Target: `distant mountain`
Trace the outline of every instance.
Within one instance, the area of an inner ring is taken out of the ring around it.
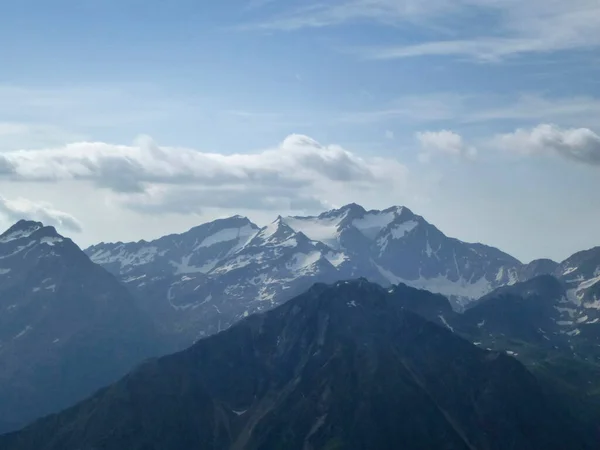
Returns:
[[[587,322],[586,314],[568,299],[565,287],[559,280],[548,274],[510,286],[502,287],[480,299],[472,308],[468,309],[460,319],[464,323],[469,323],[472,327],[469,334],[484,345],[494,348],[499,342],[506,346],[505,340],[509,339],[515,342],[534,344],[538,346],[554,348],[568,348],[571,337],[576,336],[579,332],[577,327]]]
[[[156,332],[151,322],[136,307],[130,293],[108,272],[94,263],[70,240],[58,234],[55,229],[36,222],[20,221],[0,236],[0,426],[3,431],[18,427],[40,416],[63,409],[122,376],[136,363],[150,356],[156,356],[159,350]]]
[[[306,293],[267,313],[251,316],[222,333],[203,340],[181,353],[148,362],[115,384],[58,415],[48,417],[17,433],[0,437],[2,450],[83,450],[103,448],[114,450],[153,450],[199,448],[226,449],[398,449],[536,449],[595,448],[594,435],[574,421],[570,413],[518,361],[504,354],[481,350],[447,330],[408,311],[407,305],[420,305],[409,298],[414,289],[387,290],[363,280],[338,283],[332,286],[317,284]],[[448,312],[440,297],[423,292],[431,306]]]
[[[559,267],[559,263],[549,259],[539,259],[531,262],[520,267],[518,277],[519,281],[524,281],[543,275],[548,275],[555,274]]]
[[[600,309],[600,246],[586,251],[578,252],[560,264],[555,271],[555,275],[566,283],[569,291],[569,295],[573,302],[579,304],[588,310],[595,309]]]
[[[205,224],[179,235],[167,236],[151,242],[100,244],[85,250],[91,259],[116,275],[133,293],[140,307],[149,313],[164,330],[178,334],[187,342],[222,330],[249,314],[269,309],[301,292],[316,282],[326,282],[363,277],[383,285],[404,283],[448,296],[457,310],[499,286],[516,283],[525,267],[514,258],[494,248],[479,244],[469,244],[446,236],[423,218],[402,207],[368,211],[354,203],[340,209],[329,211],[315,217],[279,217],[265,228],[260,228],[245,218],[237,216]],[[531,267],[529,273],[547,269],[543,264],[541,268]]]

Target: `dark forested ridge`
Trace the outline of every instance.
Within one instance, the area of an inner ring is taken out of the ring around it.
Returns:
[[[304,294],[267,313],[249,317],[224,332],[200,341],[186,351],[149,361],[118,382],[72,408],[39,421],[20,432],[0,437],[2,450],[141,450],[209,448],[214,449],[489,449],[594,449],[594,434],[574,419],[574,411],[516,360],[502,352],[486,352],[446,329],[408,310],[411,295],[432,296],[403,286],[397,293],[362,280],[315,286]],[[445,308],[440,296],[428,297],[434,308]]]

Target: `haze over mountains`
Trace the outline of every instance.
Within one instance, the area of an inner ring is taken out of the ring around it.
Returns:
[[[138,310],[130,293],[111,274],[92,262],[71,240],[58,234],[53,227],[44,227],[40,222],[20,221],[0,236],[0,431],[20,426],[40,416],[63,409],[123,375],[136,363],[167,350],[166,340],[160,339],[151,321]]]
[[[353,204],[313,217],[279,217],[262,229],[240,215],[219,220],[150,242],[99,244],[83,251],[53,228],[36,222],[20,221],[0,236],[0,432],[15,429],[37,418],[67,407],[116,380],[143,360],[200,342],[186,352],[147,364],[89,401],[4,440],[16,449],[95,448],[108,429],[117,430],[113,448],[162,448],[166,445],[217,440],[223,448],[256,448],[264,443],[289,445],[272,415],[310,417],[317,410],[339,411],[342,395],[365,391],[360,401],[388,414],[392,405],[378,396],[419,399],[423,390],[433,396],[434,405],[449,401],[432,380],[449,367],[442,354],[455,351],[435,342],[454,335],[471,342],[463,344],[446,383],[462,395],[471,395],[459,377],[471,366],[477,375],[468,379],[502,393],[472,405],[451,403],[438,418],[418,400],[418,420],[430,421],[457,448],[494,448],[487,437],[470,430],[482,407],[506,416],[497,430],[530,426],[529,412],[548,409],[543,422],[553,427],[557,417],[582,424],[582,448],[586,448],[592,424],[600,415],[600,390],[600,247],[580,252],[560,263],[542,259],[525,264],[493,247],[467,243],[449,237],[404,206],[373,212]],[[318,302],[308,315],[329,315],[339,321],[328,356],[341,364],[334,372],[313,372],[317,338],[295,329],[294,345],[275,359],[243,339],[277,339],[274,333],[254,330],[259,322],[283,333],[294,316],[288,303],[266,315],[247,317],[273,309],[293,297],[295,302]],[[376,430],[391,439],[407,438],[380,429],[359,413],[353,419],[333,412],[317,424],[301,420],[294,425],[294,436],[315,446],[338,440],[371,439]],[[375,373],[354,364],[362,340],[371,341],[366,361],[389,361],[393,374],[401,380],[374,391]],[[240,383],[228,370],[247,366],[251,374],[238,400],[255,394],[252,417],[236,414],[249,405],[225,404],[221,393]],[[177,403],[163,403],[160,392],[175,399],[189,394],[199,402],[182,407],[190,416],[183,438],[164,428],[164,442],[152,433],[176,418]],[[513,411],[499,400],[523,389],[531,394],[532,410],[512,420]],[[293,394],[286,387],[295,379],[290,373],[304,373],[315,384]],[[379,339],[369,340],[377,321],[387,313],[409,328],[396,329],[384,318]],[[523,367],[510,365],[514,362],[490,363],[498,358],[517,357],[544,386],[536,388]],[[116,408],[124,412],[114,420],[101,415],[94,430],[84,427],[90,414],[107,414]],[[382,346],[397,334],[410,337],[414,349]],[[194,386],[188,372],[202,379],[224,378],[209,387]],[[544,437],[517,436],[520,448],[546,441]],[[210,364],[190,360],[199,347],[211,354]],[[340,385],[338,394],[316,401],[325,386]],[[246,349],[217,361],[218,347]],[[577,425],[568,426],[555,439],[575,439]],[[352,430],[355,419],[370,424],[355,435]],[[344,325],[357,332],[356,341],[348,343]],[[221,407],[194,409],[210,399]],[[172,391],[162,391],[155,385],[173,381]],[[141,440],[125,435],[142,426]],[[241,321],[240,325],[211,339],[204,339]],[[422,344],[426,357],[410,362]],[[367,311],[364,324],[358,323],[355,311]],[[198,430],[199,423],[216,424],[212,431]],[[308,405],[295,396],[298,392],[316,402]],[[501,380],[511,378],[511,392],[505,392]],[[507,376],[496,379],[489,364]],[[341,379],[340,367],[356,380]],[[420,434],[416,441],[438,446]],[[158,408],[151,418],[145,414],[149,407]],[[341,357],[333,348],[345,349]]]

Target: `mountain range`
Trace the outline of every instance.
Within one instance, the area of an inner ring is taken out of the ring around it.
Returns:
[[[200,341],[185,351],[145,363],[118,382],[102,390],[89,399],[57,415],[40,420],[20,432],[0,437],[0,447],[5,450],[146,450],[203,448],[226,449],[421,449],[474,450],[596,448],[597,437],[587,424],[579,422],[571,407],[507,353],[482,350],[444,327],[430,322],[409,309],[422,296],[430,314],[438,307],[451,314],[450,304],[440,296],[402,286],[388,290],[362,279],[328,285],[316,284],[305,293],[268,312],[247,317],[224,332]],[[590,410],[578,405],[578,411],[597,418]]]
[[[524,264],[500,250],[447,237],[434,226],[402,206],[370,211],[353,204],[312,217],[280,217],[264,228],[239,215],[206,223],[181,234],[166,236],[151,242],[100,244],[83,251],[69,239],[38,222],[20,221],[0,236],[0,432],[14,430],[28,422],[71,405],[112,382],[148,357],[169,353],[223,331],[257,313],[262,314],[309,290],[316,283],[342,288],[348,280],[362,278],[361,296],[368,281],[376,283],[401,307],[463,338],[482,350],[513,356],[568,399],[579,398],[584,405],[569,409],[583,422],[596,415],[587,413],[589,403],[600,390],[600,277],[600,247],[580,252],[560,263],[543,259]]]
[[[552,274],[570,286],[570,296],[593,307],[598,296],[594,289],[600,284],[600,248],[577,254],[561,263],[543,259],[524,264],[498,249],[481,244],[468,243],[448,237],[422,217],[403,207],[367,211],[354,203],[341,208],[310,217],[279,217],[269,225],[261,228],[246,218],[238,216],[201,225],[181,234],[167,236],[150,242],[99,244],[85,250],[91,259],[118,277],[137,300],[138,306],[147,312],[164,331],[179,336],[185,344],[224,329],[247,315],[269,309],[300,293],[316,282],[326,282],[363,277],[384,286],[401,283],[447,296],[457,311],[463,311],[473,302],[499,287],[507,286],[545,274]]]

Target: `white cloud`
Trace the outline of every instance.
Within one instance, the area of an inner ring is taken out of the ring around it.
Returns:
[[[396,137],[395,136],[394,132],[390,130],[386,130],[385,133],[385,135],[386,139],[391,140],[392,140]]]
[[[600,24],[600,4],[595,0],[571,0],[567,2],[559,0],[434,0],[426,2],[418,0],[345,0],[326,2],[314,2],[254,26],[254,28],[285,31],[292,31],[305,28],[320,28],[368,21],[386,25],[420,25],[430,36],[433,30],[444,30],[446,35],[450,33],[458,38],[440,40],[432,39],[409,44],[364,48],[356,48],[352,51],[370,59],[389,59],[433,55],[464,56],[485,61],[498,61],[513,55],[551,52],[563,50],[597,48],[600,44],[600,35],[596,32]],[[487,33],[474,25],[480,16],[494,22]]]
[[[7,199],[0,195],[0,216],[3,216],[5,220],[12,224],[22,219],[40,221],[46,225],[54,226],[68,231],[81,232],[82,228],[80,223],[75,217],[68,213],[55,209],[51,204],[44,202],[35,202],[21,197],[14,199]]]
[[[413,45],[366,48],[356,49],[356,53],[368,59],[385,60],[424,56],[465,56],[484,61],[497,62],[512,54],[557,50],[562,49],[539,40],[504,38],[481,38],[477,40],[460,40],[425,42]]]
[[[0,153],[0,177],[8,181],[43,183],[69,181],[92,183],[111,192],[121,204],[131,209],[148,212],[164,211],[182,213],[193,213],[198,211],[199,206],[256,209],[288,209],[302,205],[307,209],[316,209],[332,196],[332,192],[344,190],[350,195],[356,191],[374,191],[393,188],[406,181],[408,170],[396,160],[379,158],[363,158],[336,145],[323,145],[306,136],[290,134],[278,147],[251,154],[215,154],[182,148],[160,147],[149,138],[141,138],[132,146],[115,145],[98,142],[82,142],[51,149],[15,151]]]
[[[356,124],[385,123],[385,124],[398,123],[443,123],[445,127],[450,123],[459,125],[506,121],[512,121],[527,125],[533,125],[543,122],[559,122],[568,126],[591,126],[600,120],[600,99],[592,96],[560,97],[549,97],[534,93],[526,93],[512,96],[483,93],[475,95],[464,95],[440,92],[442,93],[430,93],[417,96],[412,95],[399,97],[381,109],[366,111],[345,112],[336,119],[336,122]]]
[[[436,154],[440,154],[460,158],[473,159],[477,156],[477,152],[476,148],[467,144],[459,134],[449,130],[441,130],[439,131],[428,131],[416,133],[416,138],[420,145],[420,149],[419,158],[421,162],[429,162]]]
[[[320,28],[367,20],[391,24],[430,16],[451,9],[452,2],[448,0],[432,0],[428,2],[417,0],[333,0],[328,2],[312,1],[305,1],[302,7],[290,10],[263,22],[245,27],[248,28],[287,31],[293,31],[308,28]],[[460,0],[454,3],[463,3]]]
[[[600,136],[588,128],[579,128],[563,129],[555,125],[543,124],[531,129],[519,129],[512,133],[504,134],[496,136],[493,141],[494,146],[503,150],[514,152],[523,155],[556,155],[585,164],[600,166]]]

